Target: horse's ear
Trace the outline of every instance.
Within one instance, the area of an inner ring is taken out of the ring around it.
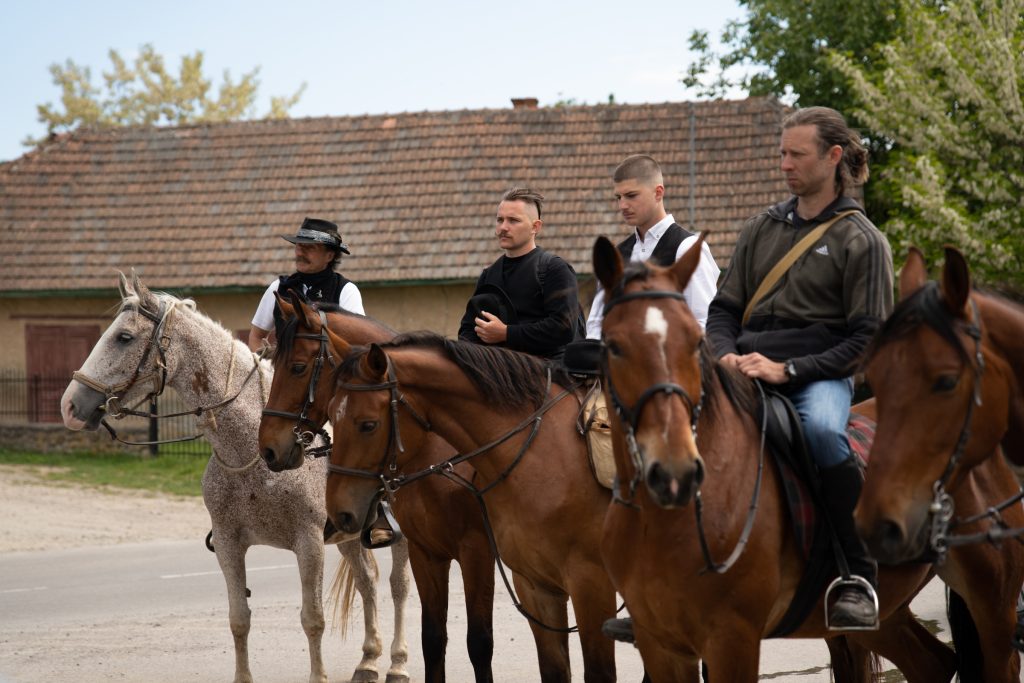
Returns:
[[[923,253],[916,247],[911,246],[909,250],[907,260],[900,273],[899,290],[901,301],[909,297],[926,284],[928,276]]]
[[[319,322],[319,317],[315,310],[307,302],[303,301],[301,297],[293,294],[292,301],[296,315],[304,326],[308,329],[313,329],[315,325]]]
[[[970,292],[971,286],[969,270],[967,263],[961,252],[952,246],[946,246],[941,288],[946,306],[952,315],[957,316],[963,315]]]
[[[593,266],[596,277],[606,291],[610,292],[621,279],[623,271],[623,262],[618,250],[606,236],[599,236],[593,245]]]
[[[132,294],[129,283],[124,273],[119,271],[118,273],[119,277],[119,292],[122,299],[126,299]]]
[[[148,288],[143,284],[134,268],[131,269],[131,288],[139,299],[139,302],[142,307],[150,311],[155,312],[159,311],[159,303],[156,298]]]
[[[702,232],[697,240],[673,265],[670,270],[677,282],[678,291],[682,292],[685,288],[700,262],[705,238],[706,232]]]
[[[292,303],[287,299],[281,295],[279,291],[275,291],[274,294],[278,306],[284,318],[288,319],[296,315],[295,309]]]
[[[383,378],[386,374],[387,370],[388,359],[386,354],[382,348],[377,344],[371,344],[369,351],[363,358],[363,363],[367,376]]]
[[[344,339],[332,331],[329,327],[325,327],[329,341],[333,349],[340,359],[343,360],[351,353],[352,346]]]

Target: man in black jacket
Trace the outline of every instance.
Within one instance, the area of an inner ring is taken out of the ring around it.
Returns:
[[[822,106],[795,111],[784,121],[780,147],[781,167],[793,197],[748,220],[740,235],[732,260],[709,310],[707,333],[722,364],[774,386],[790,398],[800,416],[807,445],[818,467],[826,509],[853,575],[865,580],[858,586],[844,586],[829,614],[833,627],[867,628],[877,621],[875,602],[876,566],[855,532],[852,513],[863,485],[857,463],[850,452],[846,429],[853,389],[852,371],[871,338],[893,307],[893,271],[891,251],[886,239],[846,191],[868,180],[867,151],[839,113]],[[802,239],[818,226],[844,212],[790,267],[772,287],[747,310],[754,294],[770,270]]]
[[[542,228],[542,211],[543,197],[536,191],[526,188],[514,188],[505,193],[497,209],[495,234],[505,254],[482,272],[459,329],[458,339],[478,343],[498,345],[548,358],[559,358],[565,346],[575,338],[579,314],[578,287],[574,271],[564,260],[536,246],[536,238]]]

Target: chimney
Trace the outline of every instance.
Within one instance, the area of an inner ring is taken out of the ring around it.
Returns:
[[[534,110],[538,109],[538,98],[527,97],[529,98],[511,98],[512,105],[514,110]]]

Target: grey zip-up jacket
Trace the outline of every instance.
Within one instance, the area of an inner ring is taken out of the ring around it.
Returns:
[[[717,357],[732,353],[743,354],[757,352],[777,362],[793,361],[797,383],[848,377],[881,322],[893,308],[893,267],[890,247],[884,235],[865,216],[860,206],[850,198],[840,197],[813,220],[793,222],[797,198],[793,197],[746,221],[729,266],[709,310],[706,331]],[[852,208],[859,211],[834,223],[817,243],[805,252],[756,305],[745,327],[740,323],[750,298],[769,271],[801,238],[835,214]]]

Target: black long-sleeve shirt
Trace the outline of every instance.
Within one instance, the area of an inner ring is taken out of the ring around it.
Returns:
[[[560,357],[566,345],[574,339],[579,308],[577,280],[574,273],[567,263],[558,256],[550,255],[544,273],[540,274],[537,269],[544,267],[539,247],[525,255],[513,258],[504,255],[480,274],[474,296],[485,283],[497,284],[507,293],[515,309],[519,321],[507,325],[507,340],[504,345],[508,348],[550,358]],[[460,340],[482,343],[474,331],[475,324],[472,312],[467,310],[461,322],[458,336]]]

